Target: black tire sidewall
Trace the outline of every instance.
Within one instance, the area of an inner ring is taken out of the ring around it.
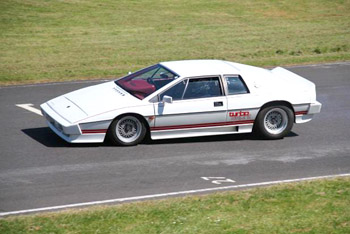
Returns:
[[[259,135],[260,134],[263,138],[268,139],[280,139],[288,135],[292,128],[294,123],[294,114],[292,110],[286,106],[280,105],[272,105],[264,108],[260,111],[255,122],[255,129]],[[286,127],[281,133],[277,134],[272,134],[265,129],[264,122],[264,120],[265,116],[269,110],[277,108],[284,110],[286,112],[288,120],[288,123]]]
[[[141,133],[139,137],[135,140],[131,142],[125,142],[119,139],[116,133],[116,127],[121,118],[128,117],[124,115],[115,119],[110,126],[109,131],[109,137],[113,144],[116,145],[129,146],[133,146],[139,144],[145,138],[146,132],[146,128],[144,122],[138,117],[130,115],[131,116],[135,118],[137,118],[141,125]]]

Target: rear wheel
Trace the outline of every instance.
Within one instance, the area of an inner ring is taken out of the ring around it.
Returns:
[[[146,129],[144,125],[143,121],[136,117],[131,115],[126,115],[128,116],[123,116],[113,121],[110,127],[110,134],[109,134],[111,139],[114,144],[119,145],[129,146],[136,145],[141,142],[144,138],[146,133]]]
[[[289,108],[285,106],[268,106],[260,111],[256,120],[256,129],[264,138],[269,139],[280,139],[284,137],[291,131],[293,124],[293,111]]]

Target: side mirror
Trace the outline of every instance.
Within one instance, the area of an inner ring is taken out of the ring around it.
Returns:
[[[172,97],[165,95],[164,94],[162,101],[164,103],[172,103],[173,101]]]

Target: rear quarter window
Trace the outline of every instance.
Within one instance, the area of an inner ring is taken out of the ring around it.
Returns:
[[[232,95],[249,93],[249,91],[247,87],[244,82],[240,76],[227,76],[225,78],[227,85],[228,91],[228,95]]]

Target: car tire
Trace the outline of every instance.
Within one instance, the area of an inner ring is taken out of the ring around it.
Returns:
[[[255,129],[263,138],[268,139],[280,139],[288,135],[291,130],[293,126],[294,120],[294,115],[292,110],[286,106],[280,105],[276,106],[268,106],[262,109],[259,113],[255,122]]]
[[[127,115],[119,117],[113,121],[109,129],[109,135],[111,140],[113,144],[118,145],[127,146],[131,146],[139,144],[144,138],[146,134],[146,128],[143,121],[139,118],[135,116],[131,115]]]

